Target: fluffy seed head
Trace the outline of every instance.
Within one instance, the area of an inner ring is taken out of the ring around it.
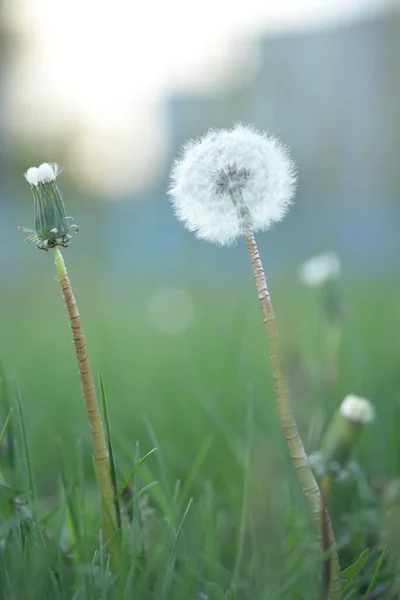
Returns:
[[[33,186],[37,186],[40,184],[47,183],[55,180],[61,171],[60,166],[56,163],[44,163],[37,167],[32,167],[27,170],[24,175],[29,184]]]
[[[341,271],[341,266],[339,257],[334,252],[328,251],[315,256],[302,264],[298,272],[299,277],[303,284],[312,287],[318,287],[323,285],[329,281],[338,277]]]
[[[373,405],[366,399],[353,395],[347,395],[344,399],[340,407],[340,412],[343,417],[348,420],[355,423],[364,424],[372,422],[375,417],[375,411]]]
[[[169,192],[176,215],[190,231],[194,231],[199,238],[223,245],[230,245],[250,227],[254,232],[267,230],[276,222],[283,218],[294,196],[296,180],[295,167],[286,149],[277,139],[247,126],[238,125],[230,130],[211,130],[202,138],[190,142],[184,147],[180,157],[176,161],[171,172],[171,184]]]

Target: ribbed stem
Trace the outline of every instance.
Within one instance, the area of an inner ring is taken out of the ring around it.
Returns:
[[[76,355],[79,367],[82,388],[85,400],[94,451],[94,460],[101,497],[103,539],[105,543],[115,536],[115,515],[114,494],[112,484],[108,449],[107,445],[93,378],[88,359],[85,339],[80,316],[68,276],[64,260],[60,249],[57,245],[54,250],[55,263],[57,270],[71,326]],[[111,542],[109,546],[111,564],[115,563],[116,556],[115,543]]]
[[[248,229],[245,238],[250,257],[263,316],[263,320],[269,344],[269,353],[279,414],[284,434],[294,466],[297,472],[303,492],[310,506],[322,549],[327,546],[324,540],[321,515],[322,498],[320,490],[311,469],[290,404],[286,384],[281,365],[278,336],[274,312],[267,286],[266,278],[252,230]],[[331,560],[330,571],[329,596],[332,600],[338,600],[342,598],[342,588],[340,576],[340,567],[337,553],[334,549]],[[335,548],[335,539],[329,516],[326,512],[326,517],[330,550]]]

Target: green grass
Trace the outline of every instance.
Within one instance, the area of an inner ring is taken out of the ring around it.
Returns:
[[[265,337],[253,282],[223,290],[200,283],[190,289],[195,317],[190,327],[181,335],[167,335],[156,332],[145,308],[155,288],[108,280],[105,285],[96,279],[88,286],[81,274],[70,274],[84,323],[92,369],[103,372],[117,479],[123,516],[121,573],[108,573],[107,554],[99,536],[100,517],[93,473],[90,439],[71,338],[62,298],[50,274],[38,284],[24,279],[2,299],[2,337],[0,351],[8,383],[2,389],[3,424],[13,406],[0,456],[4,483],[0,488],[0,598],[75,599],[238,600],[318,599],[321,560],[311,520],[283,441],[275,403]],[[343,284],[343,335],[337,379],[328,386],[324,379],[327,356],[319,294],[298,286],[270,283],[293,405],[308,452],[316,449],[325,426],[347,392],[369,397],[376,407],[378,420],[364,431],[355,456],[364,473],[348,483],[334,486],[330,504],[344,569],[353,564],[345,597],[351,599],[394,586],[400,539],[396,493],[389,508],[388,495],[400,473],[400,320],[398,314],[399,287],[392,282]],[[14,391],[13,376],[18,384],[20,402]],[[366,564],[356,563],[361,554]]]

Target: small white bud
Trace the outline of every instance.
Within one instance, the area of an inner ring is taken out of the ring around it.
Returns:
[[[333,252],[325,252],[314,257],[302,264],[298,272],[299,277],[303,284],[313,287],[321,286],[329,281],[338,277],[341,271],[341,266],[339,257]]]
[[[366,399],[353,395],[347,395],[344,399],[340,407],[340,412],[343,417],[348,420],[355,423],[364,424],[372,422],[375,417],[375,411],[371,402]]]
[[[203,138],[189,142],[183,149],[181,156],[177,160],[172,168],[170,194],[176,215],[190,231],[194,231],[199,238],[223,245],[230,245],[250,227],[254,232],[267,230],[285,215],[294,195],[296,181],[295,168],[285,147],[273,137],[247,126],[237,125],[231,130],[210,130]]]
[[[35,186],[39,185],[38,184],[38,175],[39,171],[37,167],[31,167],[25,172],[24,176],[30,185]]]
[[[56,163],[44,163],[37,167],[32,167],[27,170],[24,175],[29,184],[33,186],[37,186],[42,183],[47,183],[55,180],[61,171],[60,166]]]

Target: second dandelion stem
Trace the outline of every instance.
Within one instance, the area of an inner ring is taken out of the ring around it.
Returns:
[[[95,389],[95,386],[87,355],[86,344],[79,313],[73,293],[60,247],[56,246],[54,250],[55,262],[71,326],[76,355],[79,367],[82,388],[85,400],[90,429],[94,450],[94,459],[99,488],[101,496],[103,540],[110,543],[109,548],[112,564],[115,563],[116,556],[115,545],[115,516],[114,495],[111,478],[109,455],[100,411]]]
[[[266,278],[252,230],[249,228],[246,233],[245,238],[249,253],[255,279],[259,299],[263,315],[263,320],[269,344],[269,353],[279,414],[285,437],[293,463],[298,475],[303,492],[310,506],[322,549],[324,549],[323,531],[321,514],[322,498],[321,493],[310,466],[307,457],[290,404],[285,380],[281,365],[279,353],[278,334],[273,307],[267,286]],[[332,552],[330,571],[329,598],[339,600],[342,596],[342,589],[340,577],[340,568],[337,553],[335,549],[335,538],[329,517],[327,514],[329,545]]]

